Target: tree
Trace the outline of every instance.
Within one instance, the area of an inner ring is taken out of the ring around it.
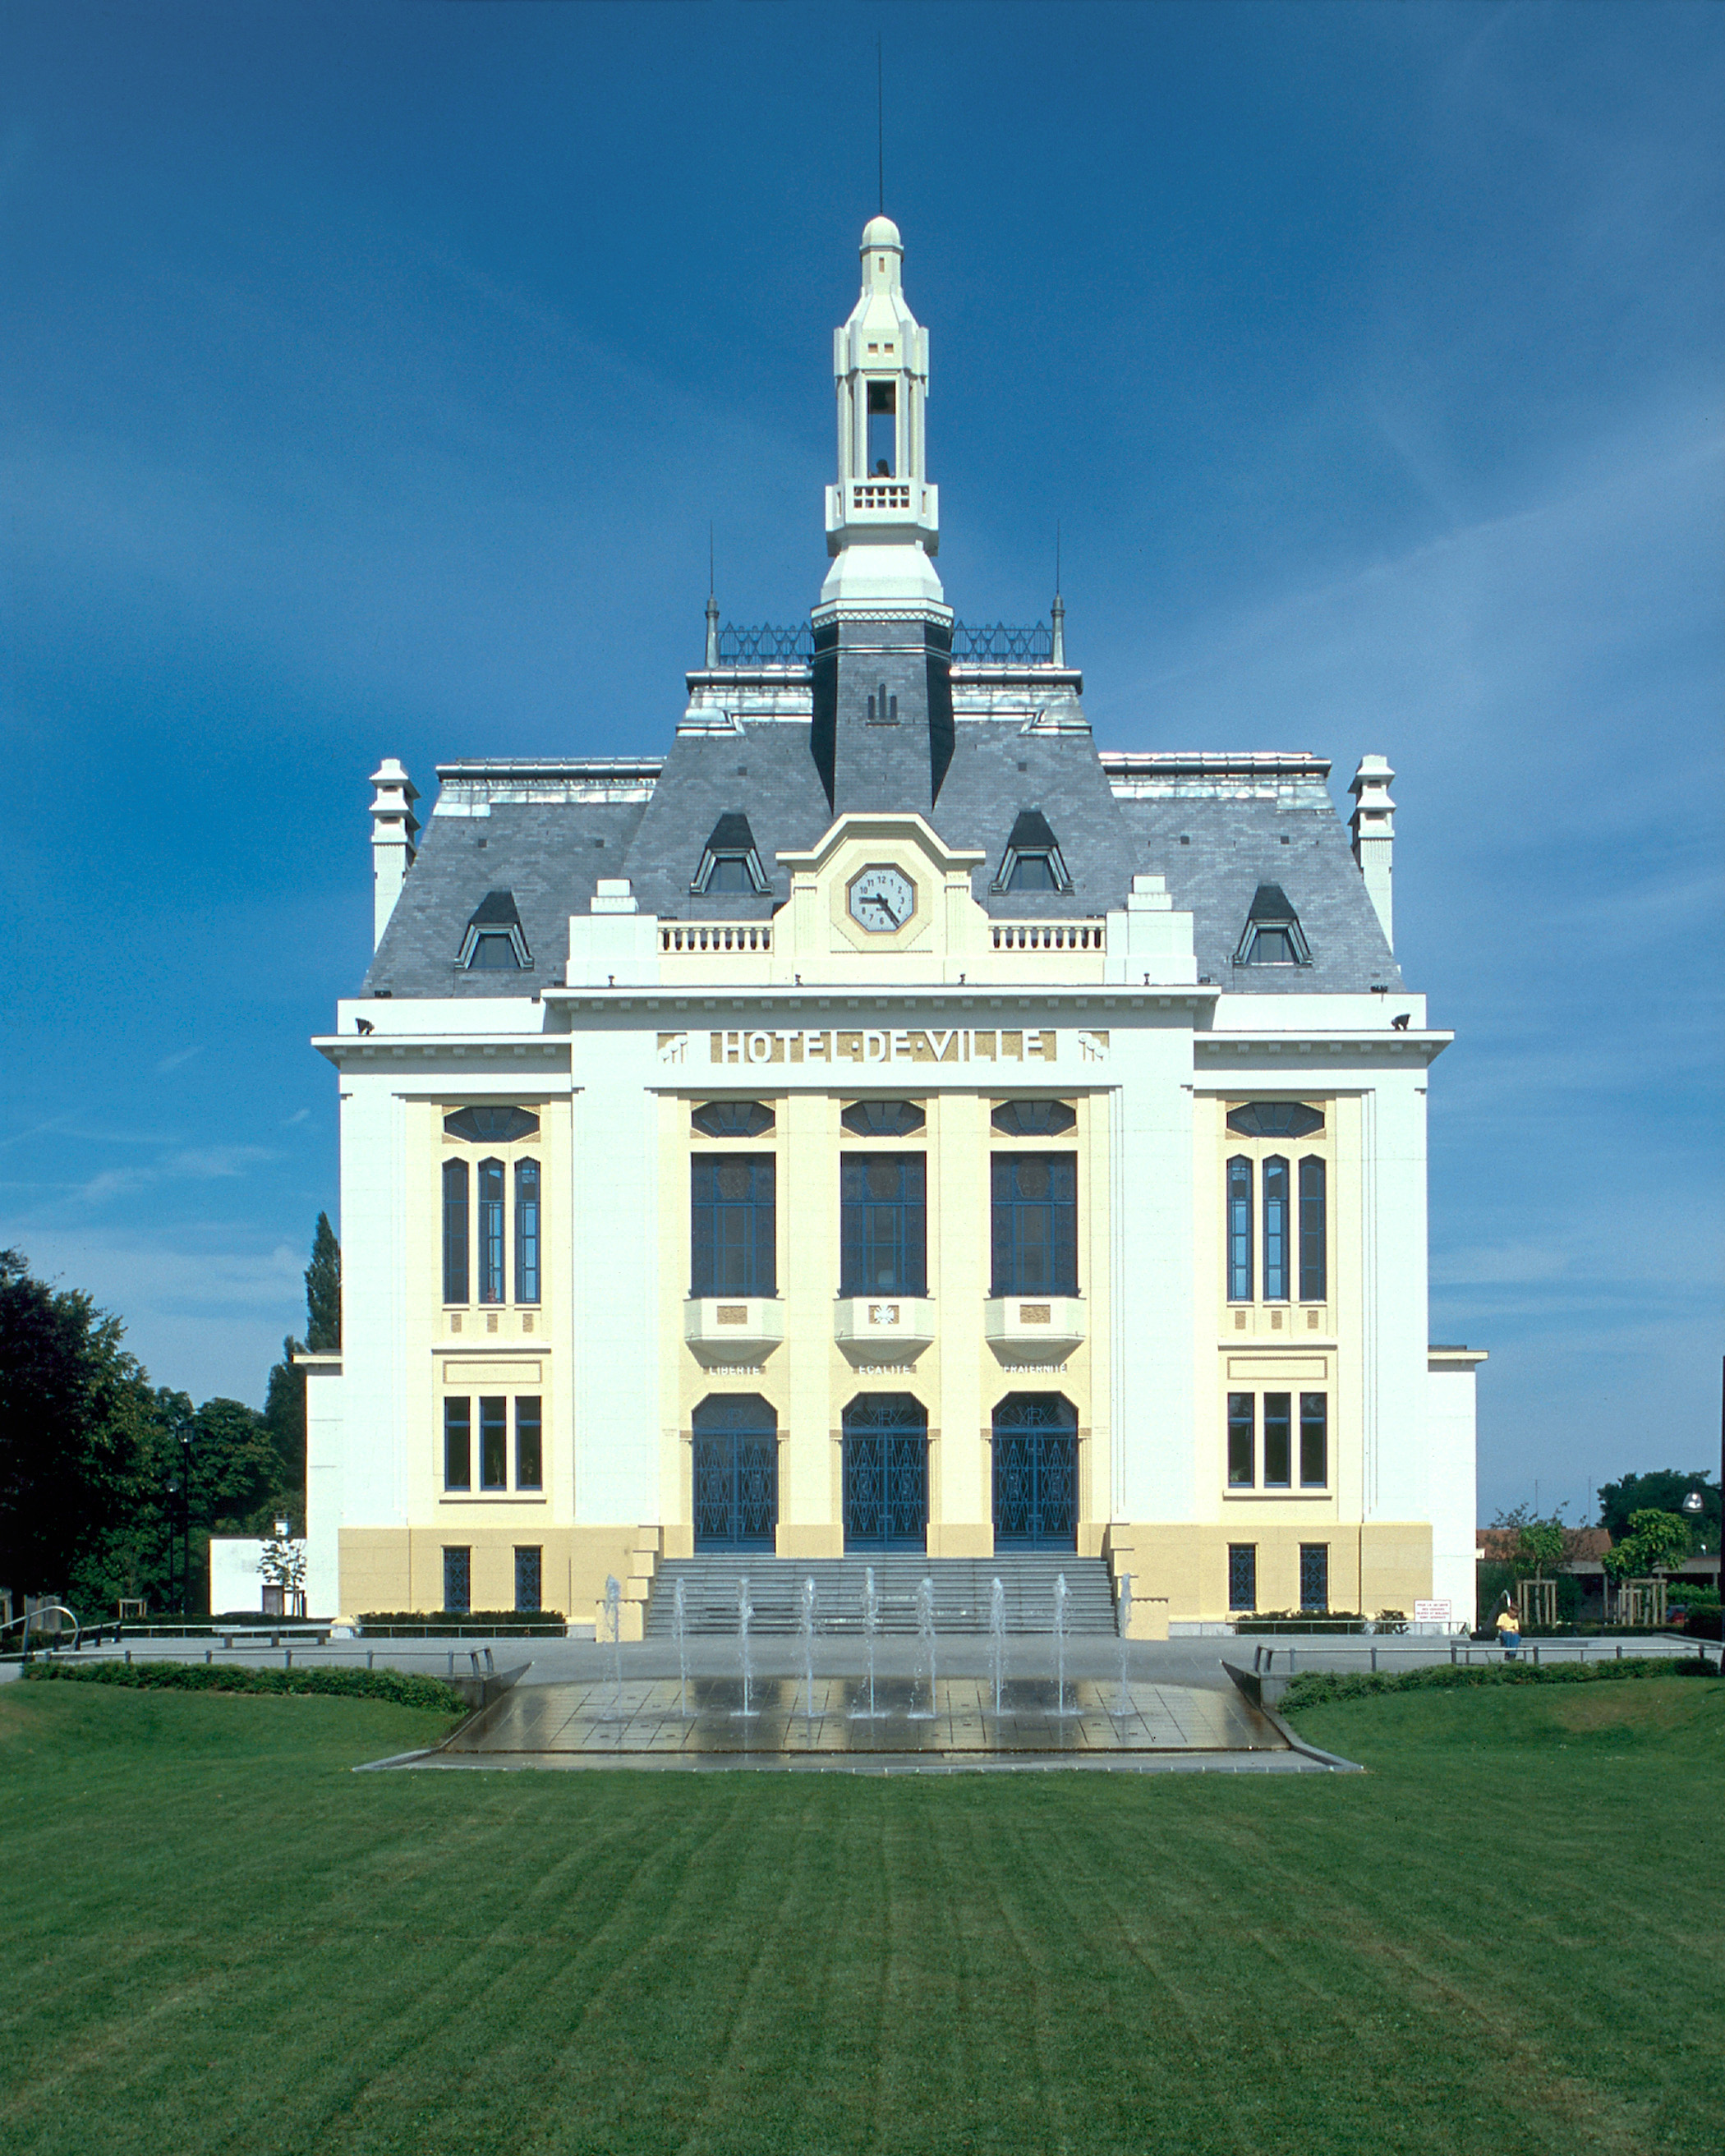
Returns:
[[[1610,1532],[1615,1542],[1630,1531],[1630,1515],[1640,1511],[1656,1511],[1682,1517],[1694,1532],[1700,1549],[1717,1553],[1720,1548],[1721,1486],[1702,1472],[1683,1473],[1671,1469],[1624,1476],[1619,1481],[1601,1485],[1599,1493],[1600,1523]],[[1703,1503],[1698,1515],[1683,1513],[1683,1500],[1692,1492],[1699,1492]]]
[[[80,1291],[55,1291],[32,1276],[22,1252],[0,1251],[0,1580],[18,1593],[71,1592],[78,1575],[125,1526],[131,1508],[151,1404],[147,1377],[123,1345],[124,1326]]]
[[[1604,1568],[1613,1578],[1621,1579],[1669,1569],[1681,1563],[1691,1551],[1691,1533],[1681,1517],[1657,1509],[1641,1509],[1629,1516],[1627,1534],[1615,1541],[1604,1559]]]
[[[341,1250],[326,1214],[321,1211],[316,1221],[311,1258],[305,1276],[308,1320],[305,1347],[313,1353],[339,1353],[341,1344]]]

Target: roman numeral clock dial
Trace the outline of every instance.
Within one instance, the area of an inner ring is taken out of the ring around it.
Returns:
[[[905,925],[915,910],[916,886],[901,870],[889,865],[870,865],[860,873],[849,886],[848,909],[850,916],[863,929],[873,932],[892,932]]]

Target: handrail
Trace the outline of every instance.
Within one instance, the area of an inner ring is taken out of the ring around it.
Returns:
[[[74,1649],[75,1652],[81,1640],[82,1626],[76,1613],[65,1605],[57,1603],[40,1604],[33,1609],[27,1609],[23,1614],[0,1625],[0,1633],[21,1625],[23,1629],[20,1651],[27,1650],[30,1623],[48,1611],[71,1618],[74,1630]]]

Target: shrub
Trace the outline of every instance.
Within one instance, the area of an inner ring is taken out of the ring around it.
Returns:
[[[1296,1676],[1276,1704],[1280,1712],[1291,1712],[1312,1707],[1389,1694],[1505,1686],[1568,1685],[1672,1676],[1718,1675],[1717,1665],[1698,1656],[1651,1657],[1549,1663],[1502,1662],[1486,1665],[1440,1664],[1406,1672],[1309,1672]]]
[[[266,1669],[163,1661],[69,1663],[57,1660],[29,1665],[21,1672],[23,1681],[97,1683],[136,1689],[193,1691],[234,1694],[319,1695],[375,1700],[448,1714],[468,1712],[463,1696],[441,1679],[393,1671],[340,1668]]]

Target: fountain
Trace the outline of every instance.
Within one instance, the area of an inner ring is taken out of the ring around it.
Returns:
[[[1129,1573],[1120,1575],[1117,1615],[1119,1645],[1120,1680],[1119,1700],[1115,1712],[1117,1717],[1127,1717],[1132,1713],[1129,1687],[1128,1660],[1129,1634],[1132,1605],[1132,1577]]]
[[[915,1599],[916,1620],[919,1649],[926,1649],[928,1667],[928,1703],[926,1710],[912,1710],[908,1719],[934,1719],[937,1714],[936,1666],[935,1591],[932,1578],[925,1575],[916,1590]]]
[[[672,1617],[672,1633],[677,1646],[680,1668],[680,1717],[685,1720],[691,1718],[688,1701],[686,1655],[687,1628],[687,1608],[685,1581],[680,1577],[675,1582]]]
[[[614,1702],[611,1718],[620,1723],[624,1718],[622,1706],[622,1670],[620,1645],[620,1614],[621,1588],[614,1575],[607,1575],[605,1597],[606,1621],[613,1651],[614,1670]]]
[[[880,1608],[873,1567],[865,1567],[863,1602],[863,1620],[868,1663],[869,1699],[867,1710],[853,1710],[850,1718],[873,1721],[878,1718],[875,1703],[875,1644],[880,1625]]]
[[[1051,1712],[1059,1717],[1075,1715],[1081,1711],[1075,1706],[1069,1708],[1065,1700],[1065,1651],[1067,1635],[1069,1589],[1063,1572],[1057,1576],[1054,1590],[1054,1635],[1055,1645],[1057,1678],[1057,1702]]]
[[[737,1585],[737,1611],[738,1641],[742,1693],[742,1707],[737,1712],[739,1718],[752,1718],[750,1696],[752,1671],[749,1648],[749,1623],[754,1613],[749,1598],[750,1582],[747,1575],[741,1575]]]
[[[998,1576],[992,1579],[989,1619],[990,1657],[994,1701],[993,1712],[998,1722],[1002,1713],[1002,1698],[1006,1651],[1005,1594],[1002,1580]]]
[[[813,1576],[805,1578],[801,1595],[799,1629],[803,1640],[805,1666],[805,1741],[812,1740],[813,1691],[813,1650],[814,1636],[817,1589]]]

